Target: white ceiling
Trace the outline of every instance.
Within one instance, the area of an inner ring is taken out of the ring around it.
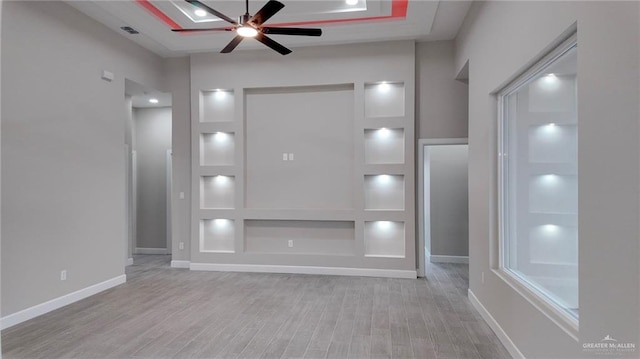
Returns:
[[[344,0],[280,0],[286,6],[264,25],[271,26],[318,27],[324,31],[321,37],[270,35],[273,39],[295,51],[295,47],[406,39],[415,39],[421,41],[450,40],[456,36],[472,1],[400,0],[358,0],[358,4],[349,7]],[[196,33],[184,34],[172,32],[170,28],[225,27],[229,24],[211,16],[200,18],[193,14],[194,7],[182,0],[69,0],[72,6],[146,48],[164,57],[182,56],[187,54],[201,52],[219,52],[235,35],[229,32]],[[244,0],[201,0],[202,2],[234,19],[245,12]],[[264,47],[260,42],[244,40],[235,51]],[[267,0],[249,0],[249,11],[252,15],[263,6]],[[140,34],[131,35],[121,30],[123,26],[134,27]],[[402,11],[404,5],[407,11]]]

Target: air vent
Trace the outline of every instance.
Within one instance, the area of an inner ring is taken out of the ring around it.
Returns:
[[[133,28],[129,26],[125,26],[121,27],[121,29],[126,32],[133,35],[134,34],[139,34],[139,32]]]

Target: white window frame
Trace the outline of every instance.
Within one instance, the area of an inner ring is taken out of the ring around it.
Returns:
[[[504,131],[507,127],[508,122],[504,112],[505,98],[526,84],[568,51],[578,46],[577,39],[577,33],[574,33],[543,57],[527,70],[517,77],[497,93],[498,135],[498,218],[498,268],[492,270],[496,275],[503,280],[530,303],[568,334],[577,342],[579,330],[579,321],[533,285],[516,274],[512,270],[505,266],[505,257],[508,253],[507,249],[508,231],[504,231],[510,223],[505,223],[506,213],[505,192],[507,188],[506,174],[507,169],[505,165],[507,160],[507,135]]]

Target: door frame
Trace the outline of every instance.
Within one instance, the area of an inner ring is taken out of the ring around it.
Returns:
[[[468,138],[439,138],[437,139],[418,139],[418,144],[417,148],[418,152],[418,179],[417,183],[418,191],[417,195],[418,199],[418,237],[417,246],[418,276],[423,278],[425,275],[425,261],[426,257],[425,240],[425,235],[427,230],[424,225],[425,207],[424,194],[425,196],[425,178],[424,174],[425,168],[425,155],[424,157],[425,147],[437,145],[468,145]]]

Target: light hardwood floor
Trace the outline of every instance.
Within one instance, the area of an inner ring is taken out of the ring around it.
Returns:
[[[2,332],[3,359],[72,358],[373,358],[417,358],[503,359],[511,357],[467,300],[468,266],[458,264],[429,264],[427,278],[418,280],[277,274],[201,272],[169,268],[169,256],[136,256],[133,266],[127,268],[128,283],[8,329]]]

